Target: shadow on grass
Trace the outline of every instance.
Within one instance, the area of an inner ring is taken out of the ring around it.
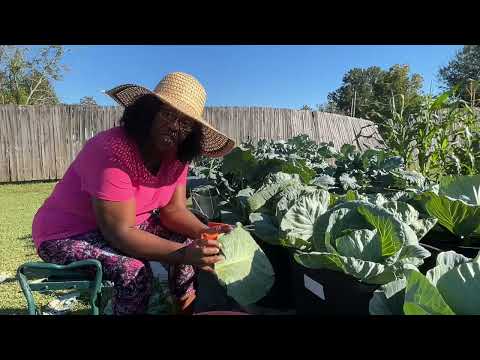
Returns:
[[[0,316],[8,316],[25,315],[29,316],[28,311],[26,307],[22,308],[21,307],[17,308],[4,308],[0,309]],[[91,311],[87,309],[83,309],[79,310],[73,311],[67,314],[61,315],[55,315],[58,316],[68,316],[87,315],[91,315]],[[49,315],[43,315],[46,316],[51,316]]]
[[[14,277],[11,277],[4,280],[5,281],[0,282],[0,285],[4,285],[10,283],[16,283],[17,281],[18,280]]]
[[[53,183],[60,181],[55,179],[53,180],[46,179],[48,180],[46,180],[40,180],[22,181],[14,181],[4,182],[0,182],[0,185],[21,185],[38,184],[42,184]]]
[[[33,244],[32,237],[32,235],[31,234],[27,234],[22,236],[21,236],[17,238],[17,240],[28,241],[26,240],[31,241],[32,241]]]
[[[25,235],[18,237],[17,240],[19,240],[23,242],[23,247],[27,249],[32,251],[33,252],[28,254],[29,256],[33,255],[37,255],[37,254],[33,240],[31,234],[25,234]]]
[[[0,311],[0,316],[6,315],[4,316],[13,315],[28,315],[28,312],[26,307],[19,307],[17,308],[1,308]]]

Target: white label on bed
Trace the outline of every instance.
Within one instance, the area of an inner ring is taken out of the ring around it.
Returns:
[[[309,290],[314,294],[319,297],[323,300],[325,300],[325,296],[323,286],[319,283],[312,279],[308,276],[304,274],[304,282],[305,288]]]

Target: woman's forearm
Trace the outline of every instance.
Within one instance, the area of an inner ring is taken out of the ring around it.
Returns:
[[[153,261],[159,261],[171,264],[181,264],[183,261],[183,249],[185,245],[159,237],[148,232],[134,228],[129,228],[122,231],[116,231],[115,233],[105,234],[104,235],[107,241],[113,246],[127,255],[137,258]]]
[[[164,226],[169,230],[173,232],[178,233],[191,238],[198,238],[200,233],[208,228],[208,226],[204,224],[194,215],[186,208],[179,207],[174,209],[166,210],[168,209],[160,209],[160,220],[163,226]]]

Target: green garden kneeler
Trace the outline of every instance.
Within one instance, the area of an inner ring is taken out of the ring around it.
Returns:
[[[70,263],[67,265],[60,265],[42,262],[29,262],[20,266],[17,271],[17,278],[27,301],[29,315],[42,315],[35,303],[32,295],[32,291],[37,291],[42,292],[73,289],[81,291],[87,291],[91,294],[89,301],[91,309],[92,315],[99,315],[99,309],[98,305],[101,301],[101,295],[102,289],[109,286],[102,282],[103,273],[101,264],[98,260],[90,259]],[[92,274],[81,270],[88,267],[95,269],[95,275],[92,280]],[[40,280],[39,282],[31,282],[35,279]]]

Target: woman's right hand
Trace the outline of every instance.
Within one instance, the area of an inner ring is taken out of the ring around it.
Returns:
[[[183,263],[196,266],[205,271],[213,272],[213,265],[218,262],[222,260],[222,257],[218,255],[220,251],[220,245],[218,240],[196,239],[195,241],[188,245],[183,249],[184,252]]]

